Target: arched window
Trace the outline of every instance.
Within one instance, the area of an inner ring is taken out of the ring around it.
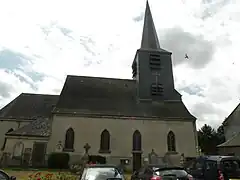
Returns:
[[[176,150],[176,145],[175,134],[171,131],[168,133],[167,140],[168,151],[173,152],[177,151]]]
[[[64,151],[74,151],[74,130],[71,128],[70,128],[66,131],[65,140]]]
[[[7,139],[5,136],[3,144],[1,148],[2,152],[4,150],[6,145]],[[6,134],[11,132],[15,129],[11,128],[6,132]]]
[[[133,151],[141,151],[142,149],[141,134],[137,129],[133,134]]]
[[[110,135],[109,131],[105,129],[105,130],[102,131],[101,136],[100,144],[100,148],[99,152],[102,153],[110,153]]]

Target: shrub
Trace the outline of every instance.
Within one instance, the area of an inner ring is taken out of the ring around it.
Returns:
[[[68,165],[69,161],[70,158],[68,153],[51,153],[48,158],[48,168],[55,169],[68,169]]]

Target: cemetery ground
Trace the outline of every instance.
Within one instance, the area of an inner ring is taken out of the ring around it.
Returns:
[[[55,170],[41,169],[26,170],[20,169],[2,169],[10,175],[8,176],[15,176],[17,180],[78,180],[79,178],[79,176],[69,173],[71,172]],[[131,174],[125,174],[126,180],[130,180]]]

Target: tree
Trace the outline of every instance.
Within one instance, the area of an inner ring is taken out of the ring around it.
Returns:
[[[217,147],[217,134],[215,130],[210,126],[206,124],[198,131],[198,139],[199,145],[203,153],[207,155],[214,154],[218,153],[217,152],[216,145]]]
[[[218,144],[218,145],[224,143],[225,142],[225,138],[223,125],[220,125],[217,130]]]
[[[222,125],[218,127],[217,131],[209,125],[205,124],[198,132],[198,139],[199,145],[203,153],[207,155],[216,155],[217,153],[217,145],[221,144],[221,143],[225,142],[224,130]]]

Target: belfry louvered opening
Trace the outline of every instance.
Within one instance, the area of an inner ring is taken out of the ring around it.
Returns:
[[[164,88],[163,90],[163,85],[161,84],[152,84],[151,87],[151,94],[154,96],[162,96],[163,94]]]
[[[153,69],[161,69],[161,64],[160,55],[158,54],[150,54],[149,60],[150,68]]]

